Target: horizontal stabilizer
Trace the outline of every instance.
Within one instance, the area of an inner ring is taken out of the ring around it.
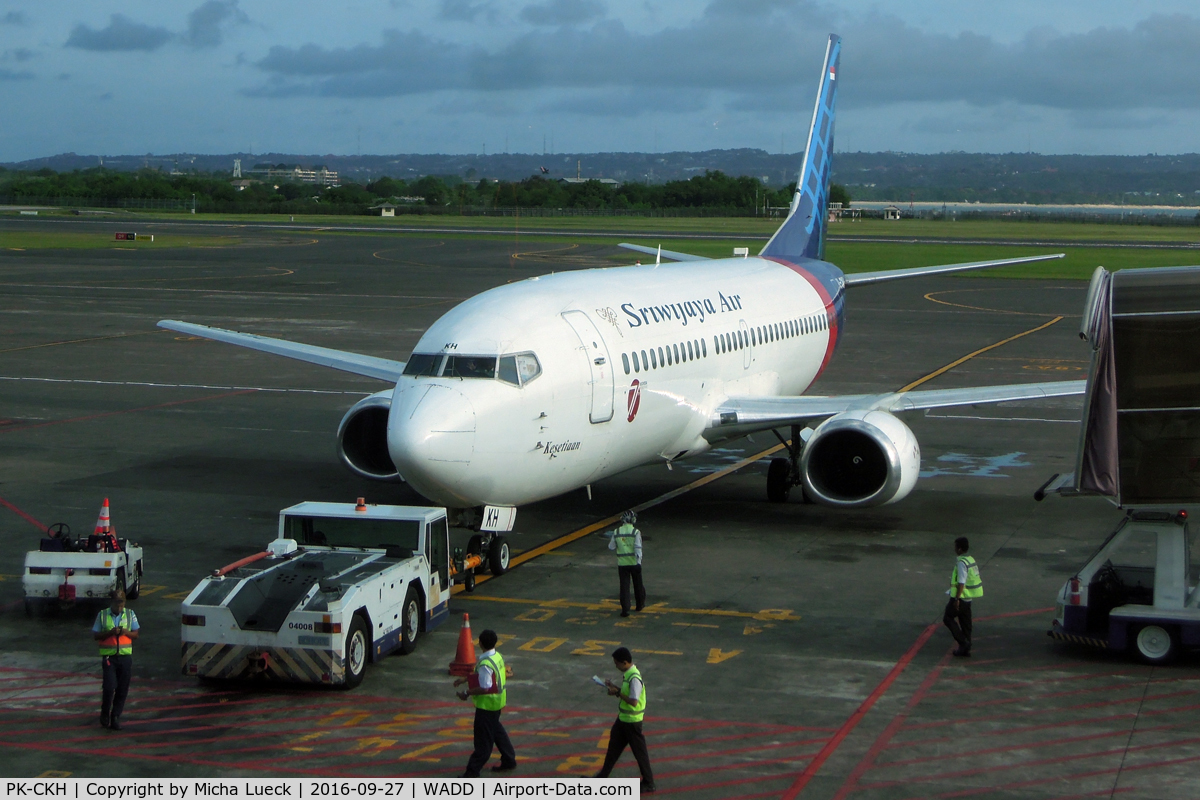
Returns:
[[[336,369],[351,373],[394,383],[398,381],[405,367],[405,363],[391,360],[266,337],[254,334],[243,333],[172,320],[163,320],[158,323],[158,327],[194,336],[244,347]]]
[[[925,275],[959,272],[994,267],[1038,262],[1064,258],[1065,253],[1053,254],[987,261],[973,262],[945,265],[857,273],[844,275],[846,286],[862,285]]]
[[[707,257],[666,250],[661,250],[661,257],[675,261],[697,261],[712,260]],[[643,253],[657,256],[660,252],[658,248],[632,244],[628,243],[619,243],[619,247],[632,250]]]

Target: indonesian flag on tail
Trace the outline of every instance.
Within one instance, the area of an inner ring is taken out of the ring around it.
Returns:
[[[829,78],[831,81],[836,80],[836,72],[837,68],[836,64],[830,66],[829,71]]]

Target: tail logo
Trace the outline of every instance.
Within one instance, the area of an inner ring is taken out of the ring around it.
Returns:
[[[640,380],[634,379],[629,390],[627,400],[628,422],[633,422],[638,412],[640,405]]]

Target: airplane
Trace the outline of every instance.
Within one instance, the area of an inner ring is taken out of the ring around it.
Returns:
[[[353,405],[338,425],[337,442],[344,465],[363,477],[406,482],[430,500],[453,509],[482,510],[483,530],[511,530],[516,507],[575,490],[641,465],[692,458],[718,443],[769,429],[788,445],[786,457],[772,459],[767,475],[767,498],[780,503],[799,485],[808,501],[844,509],[896,503],[912,491],[920,469],[920,444],[897,414],[928,409],[1083,394],[1085,380],[843,396],[804,395],[831,360],[844,331],[846,289],[884,281],[1062,258],[1058,254],[851,274],[824,260],[841,38],[830,36],[797,188],[787,217],[758,255],[715,259],[627,244],[621,246],[657,256],[653,264],[559,272],[489,289],[452,308],[428,329],[404,362],[165,319],[159,327],[338,369],[393,384]]]

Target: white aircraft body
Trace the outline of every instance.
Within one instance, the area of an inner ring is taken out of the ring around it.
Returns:
[[[811,501],[846,508],[900,501],[914,487],[921,463],[918,442],[896,413],[940,407],[1083,394],[1084,381],[830,397],[803,395],[830,361],[842,332],[846,287],[893,279],[1062,257],[1057,255],[847,275],[823,260],[840,38],[831,36],[798,187],[788,218],[758,256],[712,259],[624,245],[678,262],[555,273],[488,290],[454,307],[427,330],[406,363],[168,320],[160,327],[291,357],[395,383],[351,407],[338,429],[342,460],[360,476],[407,481],[428,499],[453,508],[507,509],[574,490],[643,464],[694,457],[718,442],[765,430],[791,430],[787,457],[773,460],[768,473],[768,497],[781,502],[799,484]]]

